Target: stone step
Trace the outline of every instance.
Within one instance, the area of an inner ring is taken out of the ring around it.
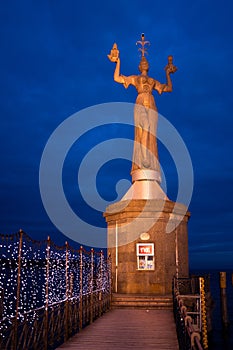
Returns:
[[[173,307],[173,303],[172,296],[170,295],[150,295],[128,294],[118,294],[114,293],[112,299],[112,303],[111,305],[113,309],[116,308],[131,308],[152,309],[162,309],[171,310]]]

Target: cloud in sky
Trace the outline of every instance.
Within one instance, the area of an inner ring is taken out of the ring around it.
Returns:
[[[123,74],[136,74],[139,61],[139,56],[135,43],[142,31],[151,42],[149,51],[150,75],[164,83],[165,79],[164,67],[169,53],[174,55],[174,62],[180,70],[173,76],[174,93],[155,97],[159,110],[177,129],[183,138],[191,154],[194,169],[195,185],[193,197],[190,207],[192,214],[189,224],[190,250],[191,261],[195,261],[199,245],[198,259],[205,259],[208,252],[209,259],[214,261],[214,252],[222,252],[216,259],[219,264],[224,261],[224,248],[227,252],[232,245],[231,231],[232,217],[231,201],[233,184],[231,152],[233,145],[232,131],[233,121],[231,114],[232,104],[231,82],[233,73],[232,68],[232,3],[225,0],[223,5],[216,1],[169,1],[165,3],[150,1],[144,4],[140,1],[129,2],[89,1],[80,5],[76,0],[62,1],[42,1],[38,3],[25,0],[4,2],[1,9],[0,26],[1,30],[0,85],[1,94],[0,117],[1,162],[0,193],[1,203],[0,226],[2,232],[13,232],[21,227],[31,235],[46,235],[50,230],[59,235],[47,217],[40,199],[38,177],[40,159],[46,142],[56,127],[71,114],[91,105],[113,101],[134,102],[137,94],[132,87],[127,90],[112,80],[114,65],[106,58],[115,40],[120,50]],[[68,172],[64,175],[65,186],[69,200],[77,206],[81,203],[76,187],[77,183],[72,172],[77,162],[75,153],[68,155],[66,163]],[[105,196],[108,191],[114,191],[114,183],[122,174],[122,170],[130,167],[123,162],[119,174],[108,167],[100,171],[105,184],[98,178],[101,193]],[[175,173],[165,154],[161,161],[169,174]],[[168,187],[172,197],[175,192],[176,181],[167,177]],[[161,157],[164,152],[161,148]],[[98,216],[93,220],[98,221]]]

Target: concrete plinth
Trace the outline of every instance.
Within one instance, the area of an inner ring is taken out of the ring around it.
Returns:
[[[165,199],[149,199],[135,199],[133,194],[132,199],[128,195],[119,202],[112,205],[108,206],[104,215],[106,219],[108,227],[108,251],[111,255],[112,259],[113,291],[118,293],[157,294],[169,294],[172,290],[172,277],[178,273],[179,277],[188,277],[189,273],[188,260],[188,246],[187,223],[190,215],[185,206],[181,204],[172,202],[165,197]],[[137,254],[137,243],[152,243],[154,247],[154,252],[153,269],[147,270],[139,269],[139,262]]]

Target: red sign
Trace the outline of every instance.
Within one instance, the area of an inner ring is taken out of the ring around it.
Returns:
[[[154,244],[152,243],[148,244],[137,244],[137,255],[148,255],[153,256],[154,254]]]

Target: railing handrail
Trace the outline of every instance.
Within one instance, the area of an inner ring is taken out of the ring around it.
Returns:
[[[78,296],[68,297],[63,299],[55,302],[49,303],[48,307],[50,307],[50,308],[63,303],[67,301],[71,301],[78,300],[80,299],[80,295],[76,295]],[[46,306],[44,305],[41,306],[37,308],[31,309],[23,313],[19,312],[18,315],[18,316],[25,316],[31,313],[40,311],[44,310]],[[92,292],[86,292],[81,295],[83,296],[91,296],[91,294],[100,293],[100,292],[104,292],[107,289],[103,288],[105,289],[97,289]],[[11,316],[13,317],[2,317],[4,318],[0,319],[0,324],[2,321],[13,320],[15,319],[15,316]],[[21,317],[17,317],[19,318]]]
[[[193,325],[193,320],[191,316],[187,310],[184,299],[189,297],[191,295],[181,295],[179,289],[179,285],[178,280],[189,280],[188,278],[184,278],[178,279],[174,276],[173,283],[173,298],[174,312],[177,318],[179,317],[179,321],[184,320],[183,324],[185,332],[182,332],[182,336],[185,337],[185,334],[187,334],[189,338],[190,346],[191,344],[191,349],[203,350],[204,349],[201,343],[201,328],[199,325],[199,329],[195,329]],[[190,349],[190,347],[185,344],[180,348],[183,350]],[[194,294],[195,298],[199,299],[199,301],[201,297],[200,293],[198,294]],[[180,339],[180,342],[186,342],[185,339]],[[176,318],[176,324],[179,328],[178,321]],[[198,315],[199,313],[197,310],[196,314]],[[179,313],[179,315],[176,314]]]

